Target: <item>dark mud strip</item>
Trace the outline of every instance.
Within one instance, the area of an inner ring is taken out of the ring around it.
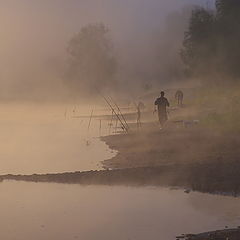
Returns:
[[[240,163],[237,161],[227,163],[219,161],[209,164],[205,163],[201,164],[171,165],[167,166],[155,167],[131,168],[127,169],[105,170],[99,171],[77,172],[68,173],[46,174],[20,175],[4,175],[0,176],[0,180],[15,180],[20,181],[43,182],[92,185],[119,185],[142,186],[174,186],[193,189],[192,190],[203,192],[225,194],[236,196],[240,194]]]
[[[156,168],[131,168],[127,169],[105,170],[97,171],[77,172],[67,173],[45,174],[21,175],[4,175],[0,176],[0,180],[17,180],[21,181],[42,182],[66,183],[73,184],[100,185],[129,185],[133,186],[156,185],[154,186],[163,185],[174,185],[180,183],[180,179],[176,182],[172,182],[173,177],[176,173],[175,168],[180,176],[184,170],[179,167],[174,168],[168,167],[158,167]]]
[[[177,237],[176,239],[189,240],[227,240],[225,239],[234,240],[239,240],[240,238],[240,228],[235,228],[237,229],[228,229],[220,230],[209,232],[198,234],[188,234]]]

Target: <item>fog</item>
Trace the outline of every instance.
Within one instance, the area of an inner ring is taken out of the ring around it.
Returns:
[[[175,76],[170,77],[157,68],[167,68],[164,60],[171,61],[179,53],[175,51],[179,47],[187,19],[183,9],[192,4],[201,4],[206,5],[206,1],[196,0],[175,0],[167,1],[152,0],[148,1],[140,0],[124,1],[110,0],[94,0],[90,1],[62,0],[41,1],[33,0],[11,0],[1,1],[0,16],[0,34],[1,38],[0,51],[0,57],[1,99],[8,100],[37,100],[56,99],[61,100],[72,95],[68,90],[67,81],[64,76],[67,66],[68,57],[66,49],[71,38],[84,26],[88,24],[101,23],[105,24],[110,30],[110,37],[113,43],[118,65],[116,77],[120,83],[117,88],[124,90],[124,84],[132,82],[132,89],[144,87],[145,81],[155,82],[172,80]],[[173,58],[171,54],[161,54],[161,49],[166,48],[166,40],[165,36],[170,36],[172,45],[166,49],[174,48],[175,54]],[[174,28],[174,24],[171,25],[171,19],[176,19],[176,15],[179,21],[183,15],[182,25],[179,23],[177,32],[169,30],[169,26]]]
[[[222,65],[210,61],[222,53],[223,65],[230,55],[229,69],[239,70],[235,56],[238,49],[237,40],[233,36],[240,36],[238,24],[240,9],[226,26],[234,25],[236,34],[225,35],[225,25],[221,21],[226,15],[213,11],[216,0],[9,0],[0,0],[0,143],[0,188],[3,194],[0,200],[0,209],[2,216],[0,239],[94,239],[172,239],[183,233],[196,233],[240,225],[239,198],[207,195],[201,193],[227,194],[239,197],[240,165],[239,161],[240,151],[240,94],[238,81],[223,85],[216,75],[211,74],[211,69],[223,69],[219,73],[226,83],[229,78]],[[219,46],[215,49],[218,42],[226,43]],[[210,29],[209,34],[202,29]],[[171,190],[159,186],[169,186]]]
[[[79,170],[83,171],[90,170],[102,169],[101,161],[113,157],[116,153],[109,149],[107,145],[98,138],[100,134],[99,127],[99,121],[92,119],[90,128],[88,130],[89,118],[73,118],[74,114],[72,111],[73,106],[46,104],[13,104],[1,104],[0,121],[0,129],[1,133],[0,140],[1,144],[0,149],[1,166],[0,174],[7,174],[11,173],[18,174],[47,173],[54,172],[69,172]],[[78,106],[75,110],[75,115],[83,114],[87,116],[90,110],[88,106]],[[108,134],[108,129],[103,121],[101,135]]]

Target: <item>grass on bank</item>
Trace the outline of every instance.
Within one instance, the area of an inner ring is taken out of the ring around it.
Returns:
[[[236,132],[240,131],[240,85],[236,85],[234,86],[230,86],[226,87],[222,86],[218,86],[206,88],[201,88],[196,91],[196,95],[192,100],[190,104],[194,107],[199,109],[203,114],[200,115],[200,119],[203,125],[207,127],[219,129],[219,130],[232,131]]]

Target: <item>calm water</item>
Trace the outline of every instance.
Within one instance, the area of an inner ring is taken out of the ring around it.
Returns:
[[[170,190],[162,188],[141,188],[94,186],[84,187],[80,185],[72,185],[5,181],[0,184],[0,211],[1,215],[0,228],[0,239],[7,240],[67,240],[71,239],[92,240],[128,240],[132,239],[141,240],[169,240],[182,233],[198,232],[222,228],[226,225],[237,226],[240,222],[240,200],[236,198],[214,196],[197,193],[185,194],[179,190]],[[100,161],[111,157],[115,154],[97,137],[108,133],[107,124],[103,122],[101,133],[99,130],[100,125],[98,120],[93,121],[88,131],[89,118],[73,118],[79,115],[88,115],[92,112],[90,107],[82,108],[55,106],[1,106],[0,117],[0,174],[12,173],[23,174],[76,171],[80,170],[101,169]]]
[[[0,112],[0,174],[15,173],[13,174],[25,173],[23,174],[75,171],[81,170],[101,169],[101,161],[112,157],[115,153],[111,151],[106,144],[100,141],[99,136],[108,133],[106,122],[102,122],[102,128],[100,133],[100,125],[99,120],[93,120],[88,131],[89,118],[74,118],[79,115],[90,115],[93,107],[57,106],[27,105],[0,105]],[[95,110],[94,114],[102,114],[99,110]]]
[[[0,184],[0,210],[1,214],[0,235],[0,239],[9,240],[41,240],[45,239],[58,240],[74,239],[89,240],[126,240],[130,239],[143,240],[169,240],[182,233],[198,232],[222,228],[226,225],[231,226],[237,226],[240,221],[240,199],[228,197],[210,196],[212,195],[196,193],[186,194],[179,190],[170,190],[163,188],[141,188],[119,187],[99,187],[93,186],[85,187],[78,185],[71,185],[39,183],[29,183],[9,181]]]

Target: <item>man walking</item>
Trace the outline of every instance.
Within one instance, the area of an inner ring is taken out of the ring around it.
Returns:
[[[142,104],[138,103],[137,108],[137,128],[139,129],[141,126],[141,105]]]
[[[159,121],[162,127],[163,127],[163,126],[166,122],[168,119],[167,111],[167,107],[171,106],[170,105],[167,99],[167,98],[164,97],[165,94],[162,90],[161,95],[161,97],[157,98],[155,102],[155,112],[157,111],[156,108],[157,106],[158,110],[158,113]]]

